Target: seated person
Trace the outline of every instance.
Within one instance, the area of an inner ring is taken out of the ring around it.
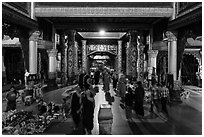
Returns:
[[[44,99],[41,99],[38,104],[38,110],[40,115],[41,115],[47,112],[47,103],[42,100]]]

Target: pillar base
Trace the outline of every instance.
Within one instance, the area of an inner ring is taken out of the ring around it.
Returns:
[[[49,78],[48,83],[48,87],[57,87],[56,78],[56,73],[54,72],[49,72],[48,77]]]

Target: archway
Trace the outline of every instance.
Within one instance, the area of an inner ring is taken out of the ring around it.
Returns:
[[[96,69],[96,68],[103,69],[104,67],[110,69],[116,69],[117,65],[116,67],[117,64],[116,55],[112,54],[108,52],[95,52],[95,53],[88,55],[88,65],[90,69],[90,71]]]

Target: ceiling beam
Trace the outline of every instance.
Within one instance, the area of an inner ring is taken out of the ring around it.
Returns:
[[[36,7],[35,9],[35,13],[36,17],[171,17],[173,12],[173,8],[169,8],[165,7],[166,8],[158,7]]]
[[[123,32],[126,31],[124,32],[131,30],[149,30],[151,27],[151,25],[149,24],[130,23],[61,23],[59,24],[55,23],[54,26],[57,29],[61,29],[66,30],[75,29],[75,30],[83,32],[90,31],[90,32],[93,31],[93,32],[98,31],[101,29],[105,29],[105,31],[114,32],[119,32],[119,31]]]

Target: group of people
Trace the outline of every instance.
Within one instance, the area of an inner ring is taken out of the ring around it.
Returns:
[[[144,117],[144,106],[143,108],[144,103],[145,91],[143,87],[143,85],[141,81],[137,81],[139,82],[134,82],[131,86],[131,84],[127,86],[127,92],[125,95],[125,100],[127,119],[131,118],[131,113],[132,109],[134,109],[138,117],[140,118]],[[169,99],[169,91],[167,87],[166,87],[164,82],[161,86],[156,85],[156,83],[151,83],[153,84],[149,86],[148,89],[151,93],[150,102],[151,103],[150,112],[153,112],[153,107],[155,106],[157,112],[163,112],[167,117],[168,115],[167,107],[166,106]],[[161,108],[160,110],[159,104],[161,104]]]
[[[100,72],[95,72],[94,77],[95,80],[93,82],[93,79],[88,73],[84,72],[81,71],[78,78],[78,86],[74,89],[76,90],[72,93],[71,102],[71,113],[74,124],[74,130],[78,130],[80,127],[81,124],[86,135],[87,134],[91,134],[91,132],[94,126],[93,119],[94,121],[95,98],[94,100],[94,98],[96,94],[98,91],[98,86],[100,76]]]
[[[150,85],[150,90],[152,94],[151,95],[151,110],[149,111],[153,112],[153,107],[155,106],[157,111],[160,111],[159,107],[159,103],[160,103],[162,107],[161,106],[161,110],[167,117],[168,115],[167,106],[166,108],[167,103],[170,99],[169,93],[169,89],[166,86],[164,82],[162,82],[161,86],[160,84],[152,83],[151,87]]]
[[[79,74],[78,81],[78,85],[75,90],[72,94],[71,98],[71,102],[70,109],[66,102],[66,98],[63,99],[62,109],[67,119],[70,111],[73,119],[74,125],[74,130],[78,130],[81,124],[83,128],[85,133],[86,134],[90,134],[94,126],[93,120],[94,120],[95,99],[94,98],[99,89],[98,90],[98,85],[101,78],[103,84],[103,89],[105,93],[109,93],[110,87],[110,83],[113,82],[113,88],[117,96],[121,97],[121,103],[124,103],[126,106],[127,119],[131,118],[131,112],[133,108],[138,116],[139,117],[144,117],[144,110],[143,106],[144,104],[145,90],[141,81],[131,82],[127,80],[124,74],[117,74],[116,70],[111,73],[105,68],[102,72],[97,69],[94,74],[91,75],[83,71]],[[161,103],[162,109],[161,109],[168,117],[168,112],[166,106],[167,102],[169,98],[169,91],[167,87],[166,89],[165,83],[162,83],[161,87],[154,82],[152,82],[147,89],[151,91],[151,106],[150,111],[154,111],[153,110],[154,105],[156,109],[159,110],[159,103]],[[12,110],[16,109],[16,98],[18,97],[18,93],[13,86],[7,96],[8,103],[7,110]],[[44,103],[42,99],[39,104],[41,104],[39,108],[40,112],[44,114],[47,110],[47,107],[42,107]]]

